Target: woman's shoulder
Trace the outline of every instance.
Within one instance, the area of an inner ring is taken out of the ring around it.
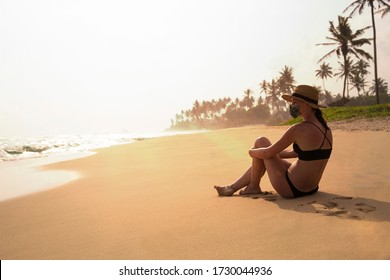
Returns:
[[[308,121],[304,121],[302,122],[291,126],[292,132],[296,135],[296,139],[300,139],[298,138],[305,139],[310,138],[314,136],[316,137],[322,135],[327,134],[325,135],[331,134],[330,130],[328,130],[320,124],[316,124]]]
[[[331,130],[328,126],[324,126],[323,124],[319,122],[304,121],[298,124],[296,125],[298,125],[300,129],[305,129],[314,130],[318,131],[318,130],[323,132],[323,133],[327,132],[331,132]]]
[[[299,130],[305,130],[310,129],[313,125],[308,122],[304,121],[293,125],[290,127],[291,129],[296,131]]]

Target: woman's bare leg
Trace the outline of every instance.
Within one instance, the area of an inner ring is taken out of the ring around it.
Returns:
[[[286,172],[292,164],[286,160],[282,159],[278,156],[268,159],[264,160],[266,167],[269,179],[271,184],[278,194],[285,198],[291,198],[294,196],[288,183],[286,179]]]
[[[261,178],[264,174],[266,170],[265,167],[264,161],[260,159],[252,158],[252,165],[237,181],[232,184],[228,186],[220,187],[222,186],[214,186],[214,187],[220,195],[227,196],[231,196],[237,191],[245,187],[245,190],[241,191],[240,194],[243,195],[253,194],[257,194],[261,193],[260,182]],[[254,147],[260,148],[261,143],[263,138],[258,138],[255,143]]]
[[[252,158],[252,165],[251,170],[254,172],[251,172],[251,176],[250,181],[246,188],[240,192],[241,195],[260,194],[261,192],[260,182],[262,177],[264,176],[266,170],[266,166],[265,165],[264,160],[256,158]],[[254,147],[255,148],[267,147],[271,145],[270,141],[266,138],[265,137],[261,137],[256,140]]]
[[[232,184],[228,186],[214,186],[214,187],[220,195],[229,196],[233,195],[236,192],[241,189],[250,185],[252,174],[253,164],[237,181]],[[259,193],[259,191],[256,192]]]
[[[251,172],[250,182],[249,182],[244,190],[240,191],[240,195],[260,194],[261,192],[260,181],[264,174],[266,170],[265,167],[263,160],[259,159],[253,159],[252,161],[252,165],[251,170],[254,172]]]
[[[237,191],[245,187],[250,183],[251,177],[251,173],[252,167],[250,167],[237,181],[230,185],[226,186],[214,186],[214,187],[217,191],[219,195],[226,196],[230,196],[234,194]]]
[[[294,196],[289,186],[285,176],[287,171],[291,165],[289,161],[282,159],[277,155],[273,157],[268,159],[261,160],[265,166],[264,168],[267,172],[268,176],[273,187],[281,197],[290,198]],[[267,138],[263,138],[258,145],[264,145],[260,147],[267,147],[271,145],[271,142]]]
[[[289,161],[282,159],[277,155],[268,159],[261,159],[253,158],[252,165],[236,182],[229,186],[224,187],[214,186],[220,195],[230,196],[240,189],[247,187],[239,193],[242,195],[261,193],[260,182],[266,170],[267,172],[271,183],[273,187],[282,197],[289,198],[293,197],[293,194],[285,177],[286,172],[292,164]],[[266,137],[261,137],[256,140],[254,147],[257,148],[267,147],[271,145],[271,143]]]
[[[235,192],[245,187],[249,184],[251,179],[252,167],[250,167],[237,181],[230,185],[231,189]]]

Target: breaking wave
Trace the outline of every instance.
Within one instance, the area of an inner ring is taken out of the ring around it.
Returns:
[[[95,149],[133,142],[136,139],[130,135],[122,134],[108,134],[106,135],[90,135],[76,136],[66,135],[50,137],[28,138],[23,139],[19,138],[0,138],[0,161],[9,161],[20,160],[28,158],[37,158],[55,155],[87,152]]]

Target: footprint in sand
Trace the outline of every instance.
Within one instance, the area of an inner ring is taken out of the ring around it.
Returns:
[[[277,196],[273,197],[268,197],[264,199],[267,201],[272,201],[270,202],[274,201],[277,201]]]
[[[322,202],[318,201],[313,201],[306,204],[314,206],[317,210],[330,210],[338,206],[336,203],[329,201]],[[297,206],[303,206],[303,204],[301,204]]]
[[[272,192],[265,191],[260,194],[254,195],[245,195],[242,197],[247,198],[257,199],[261,198],[267,201],[277,201],[278,199],[278,195],[276,195]]]
[[[354,205],[358,207],[354,209],[364,213],[368,213],[372,212],[376,210],[376,207],[368,205],[367,205],[364,203],[357,203]]]
[[[340,211],[331,212],[324,215],[329,216],[335,216],[341,218],[345,218],[357,220],[361,220],[361,218],[359,216],[353,215],[349,212],[344,210],[340,210]]]
[[[297,204],[301,212],[323,214],[321,215],[336,217],[345,219],[360,220],[364,219],[365,214],[367,214],[377,210],[375,206],[371,206],[359,201],[359,198],[357,198],[346,196],[335,196],[323,201],[319,201],[315,200],[307,202],[302,202],[299,204]],[[265,192],[255,195],[247,195],[242,197],[247,198],[257,199],[261,198],[267,201],[274,202],[280,200],[280,196],[279,196],[272,192]],[[309,204],[312,208],[306,208]]]
[[[334,199],[345,200],[351,200],[354,198],[352,197],[339,196],[337,197],[332,198],[334,201]]]
[[[360,217],[352,214],[350,211],[346,210],[346,206],[341,206],[338,204],[332,201],[314,201],[307,203],[314,207],[316,211],[315,212],[319,214],[322,214],[326,216],[334,216],[340,218],[344,218],[358,220],[360,219]],[[340,199],[353,199],[351,198],[337,198]]]
[[[326,209],[330,210],[338,206],[338,204],[330,201],[325,201],[327,202],[318,202],[318,204],[322,205]]]
[[[329,216],[335,216],[341,218],[346,218],[350,219],[359,220],[364,219],[364,215],[362,218],[356,211],[366,214],[371,212],[376,211],[376,207],[368,205],[364,203],[355,201],[358,199],[352,197],[342,196],[337,196],[330,199],[333,201],[314,201],[307,203],[314,207],[316,211],[314,212]],[[334,202],[336,199],[339,203]]]

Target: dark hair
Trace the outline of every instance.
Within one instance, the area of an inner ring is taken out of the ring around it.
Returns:
[[[314,111],[315,115],[317,119],[326,129],[330,129],[327,124],[326,120],[324,118],[321,110],[317,108],[315,108]]]

